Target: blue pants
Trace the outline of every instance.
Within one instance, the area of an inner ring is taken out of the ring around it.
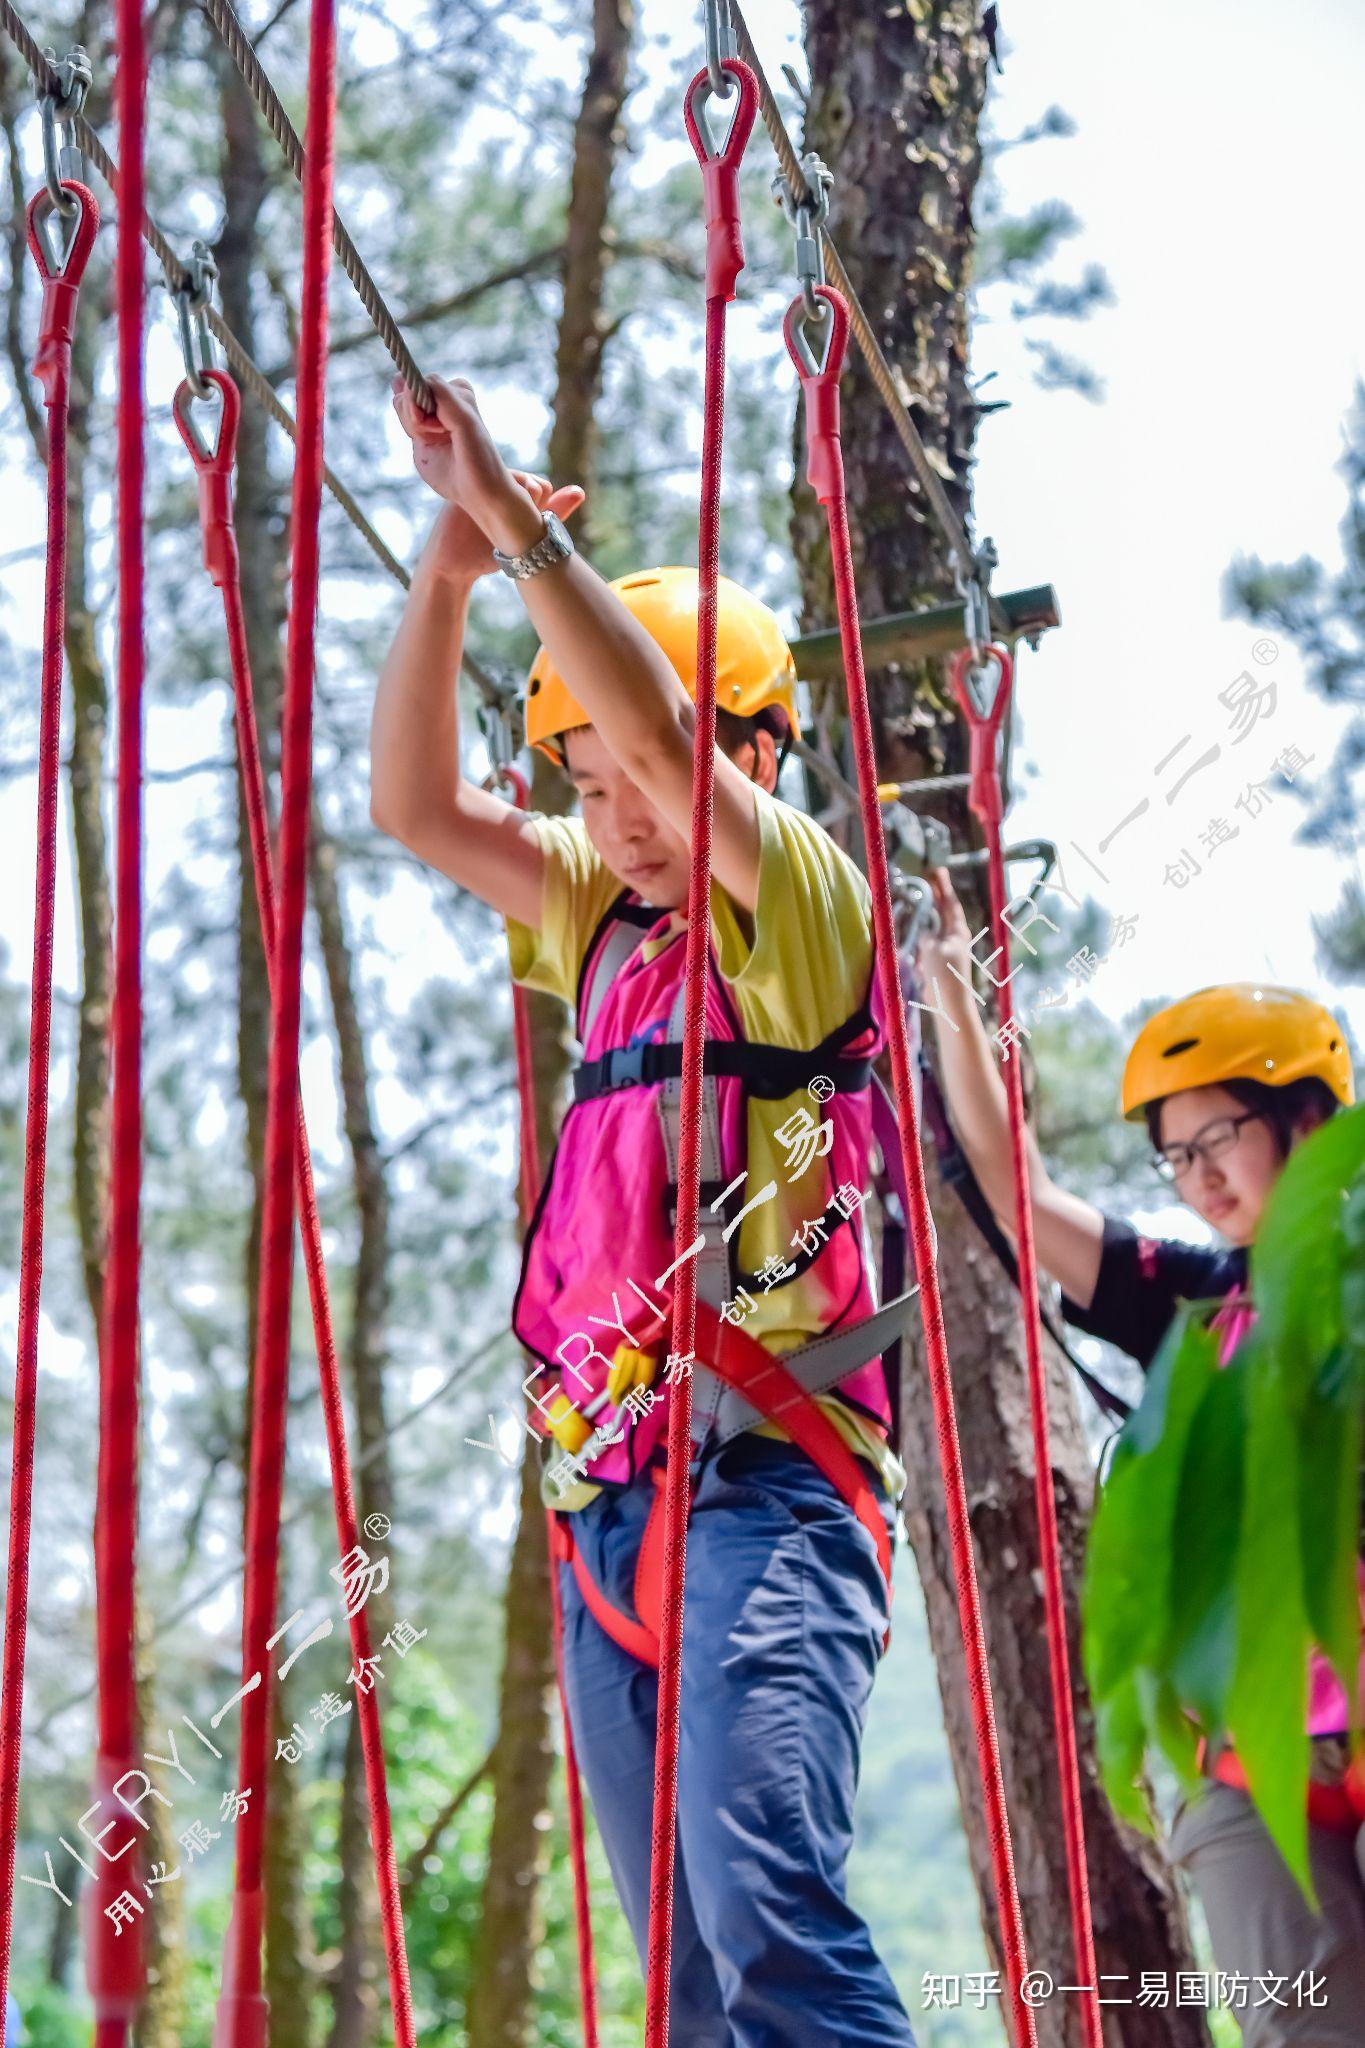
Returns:
[[[911,2026],[864,1923],[844,1897],[861,1736],[887,1618],[886,1588],[871,1537],[803,1451],[751,1435],[727,1446],[703,1466],[688,1531],[670,2019],[671,2038],[689,2048],[822,2048],[855,2041],[863,2048],[915,2048]],[[588,1612],[569,1565],[561,1565],[567,1694],[574,1740],[621,1903],[643,1962],[646,1949],[657,1690],[656,1674],[613,1643]],[[620,1494],[605,1493],[572,1518],[573,1535],[593,1580],[631,1614],[635,1559],[655,1486],[647,1479]]]

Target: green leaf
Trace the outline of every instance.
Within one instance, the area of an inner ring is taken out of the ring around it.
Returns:
[[[1235,1667],[1237,1644],[1236,1571],[1240,1537],[1246,1436],[1247,1369],[1240,1357],[1211,1374],[1190,1424],[1181,1472],[1172,1533],[1176,1565],[1171,1582],[1168,1625],[1160,1662],[1182,1699],[1211,1727],[1223,1717]]]
[[[1332,1118],[1293,1149],[1266,1203],[1250,1258],[1251,1291],[1280,1369],[1285,1373],[1291,1420],[1308,1400],[1319,1361],[1342,1341],[1342,1281],[1345,1252],[1343,1205],[1347,1192],[1365,1167],[1365,1108],[1364,1104]]]
[[[1193,1323],[1187,1310],[1176,1319],[1151,1368],[1143,1401],[1121,1436],[1092,1526],[1082,1590],[1084,1664],[1096,1712],[1101,1764],[1112,1797],[1121,1802],[1132,1779],[1128,1740],[1141,1703],[1115,1699],[1111,1733],[1104,1710],[1159,1653],[1169,1631],[1171,1583],[1175,1566],[1172,1532],[1186,1440],[1191,1423],[1216,1366],[1217,1341]]]
[[[1247,1775],[1249,1789],[1271,1835],[1315,1911],[1316,1905],[1308,1862],[1307,1814],[1308,1744],[1305,1729],[1305,1677],[1309,1630],[1303,1602],[1298,1536],[1298,1440],[1282,1380],[1259,1324],[1238,1349],[1247,1374],[1247,1447],[1241,1539],[1237,1573],[1237,1656],[1225,1723]]]
[[[1130,1677],[1115,1685],[1103,1699],[1094,1701],[1096,1744],[1107,1796],[1116,1813],[1147,1834],[1155,1836],[1155,1829],[1141,1781],[1147,1732],[1136,1680]]]
[[[1346,1346],[1337,1346],[1323,1363],[1298,1427],[1299,1507],[1305,1613],[1313,1635],[1351,1695],[1355,1695],[1360,1654],[1359,1549],[1360,1523],[1360,1471],[1363,1437],[1361,1387],[1355,1362]]]

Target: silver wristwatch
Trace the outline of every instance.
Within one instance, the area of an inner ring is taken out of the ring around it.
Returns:
[[[562,521],[552,510],[544,514],[545,530],[540,539],[520,555],[510,556],[494,548],[493,559],[500,570],[514,580],[524,580],[575,553],[573,541]]]

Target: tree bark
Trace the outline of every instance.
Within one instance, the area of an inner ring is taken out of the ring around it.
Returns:
[[[544,1866],[546,1813],[553,1756],[550,1703],[555,1670],[550,1625],[545,1519],[540,1495],[540,1442],[528,1432],[523,1442],[519,1512],[505,1595],[504,1658],[493,1769],[494,1813],[466,2021],[470,2048],[521,2048],[526,2040],[534,1990],[532,1967],[538,1932],[538,1888]],[[564,266],[564,292],[556,349],[556,385],[548,458],[552,479],[582,482],[591,508],[596,439],[594,421],[607,334],[602,302],[609,256],[607,228],[613,174],[621,143],[633,20],[633,0],[594,0],[592,46],[575,132]],[[548,1163],[568,1058],[566,1019],[559,1003],[533,992],[528,998],[538,1157]],[[532,808],[563,814],[570,794],[564,779],[539,752],[533,760]],[[579,517],[578,546],[589,551],[592,537]]]
[[[604,287],[610,255],[607,226],[613,172],[622,141],[621,129],[633,27],[633,0],[593,0],[593,43],[575,130],[569,209],[563,259],[563,302],[556,349],[556,386],[548,454],[550,476],[557,482],[587,482],[597,451],[596,411],[608,325],[604,315]],[[593,508],[591,497],[577,518],[577,544],[590,552]]]
[[[286,1685],[274,1685],[272,1704],[272,1748],[267,1787],[265,1990],[269,2003],[271,2048],[309,2048],[314,2036],[311,2002],[316,1975],[313,1933],[304,1882],[305,1837],[295,1769],[278,1755],[278,1738],[290,1730]],[[256,713],[264,758],[269,765],[276,750],[282,674],[284,515],[269,463],[264,417],[259,407],[243,406],[237,450],[235,517]],[[252,1413],[263,1179],[270,1003],[244,806],[238,787],[238,1083],[245,1111],[246,1155],[254,1193],[244,1256],[247,1309],[247,1419]],[[224,316],[251,355],[257,354],[251,283],[257,252],[259,215],[269,184],[253,103],[229,59],[218,57],[223,143],[221,165],[225,217],[217,251]],[[243,1473],[250,1467],[249,1423],[243,1446]],[[281,1558],[281,1597],[286,1568]]]
[[[832,232],[958,516],[966,521],[976,415],[967,379],[973,193],[980,167],[978,124],[986,87],[986,48],[967,0],[920,0],[890,10],[876,0],[806,0],[806,45],[812,86],[805,139],[836,171]],[[1032,1966],[1075,1984],[1041,1595],[1024,1351],[1016,1295],[929,1162],[944,1308],[1019,1888]],[[1116,1820],[1099,1790],[1091,1718],[1081,1678],[1075,1596],[1094,1481],[1065,1365],[1048,1345],[1051,1448],[1069,1612],[1091,1892],[1099,1972],[1128,1975],[1193,1967],[1181,1901],[1155,1847]],[[860,597],[868,615],[944,600],[953,591],[946,547],[911,480],[908,459],[859,354],[851,347],[843,394],[850,517]],[[905,1509],[927,1608],[946,1725],[988,1947],[1003,1968],[946,1527],[937,1444],[923,1359],[917,1354],[904,1378],[902,1409],[910,1486]],[[880,774],[899,778],[962,770],[966,751],[939,664],[894,663],[869,675]],[[835,617],[823,517],[802,482],[792,518],[808,627]],[[1106,2008],[1106,2038],[1133,2048],[1208,2040],[1199,2012],[1132,2005]],[[1037,2011],[1038,2041],[1054,2048],[1081,2042],[1079,2000],[1055,1996]],[[961,796],[954,791],[926,805],[950,824],[958,844],[979,842]],[[839,742],[845,724],[831,690],[815,700],[828,736]],[[967,907],[974,929],[986,919],[980,896]]]

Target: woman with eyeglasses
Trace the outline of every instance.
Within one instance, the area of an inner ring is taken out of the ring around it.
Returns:
[[[1327,1008],[1300,993],[1264,984],[1240,983],[1201,990],[1149,1018],[1130,1049],[1121,1086],[1123,1115],[1147,1123],[1158,1170],[1179,1196],[1224,1242],[1216,1248],[1148,1236],[1053,1183],[1031,1134],[1028,1141],[1037,1263],[1061,1288],[1066,1319],[1150,1366],[1181,1301],[1214,1299],[1224,1365],[1255,1315],[1247,1294],[1248,1257],[1268,1196],[1292,1148],[1355,1095],[1344,1033]],[[1308,2043],[1325,2048],[1365,2043],[1365,1783],[1349,1763],[1346,1694],[1324,1659],[1314,1654],[1305,1692],[1310,1750],[1310,1865],[1323,1914],[1312,1915],[1249,1797],[1230,1749],[1206,1758],[1209,1782],[1175,1814],[1169,1854],[1189,1874],[1203,1904],[1222,1986],[1249,2048]],[[931,876],[940,929],[921,938],[917,958],[924,1015],[933,1018],[941,1083],[960,1146],[1012,1248],[1014,1201],[1006,1094],[972,986],[972,936],[946,869]]]

